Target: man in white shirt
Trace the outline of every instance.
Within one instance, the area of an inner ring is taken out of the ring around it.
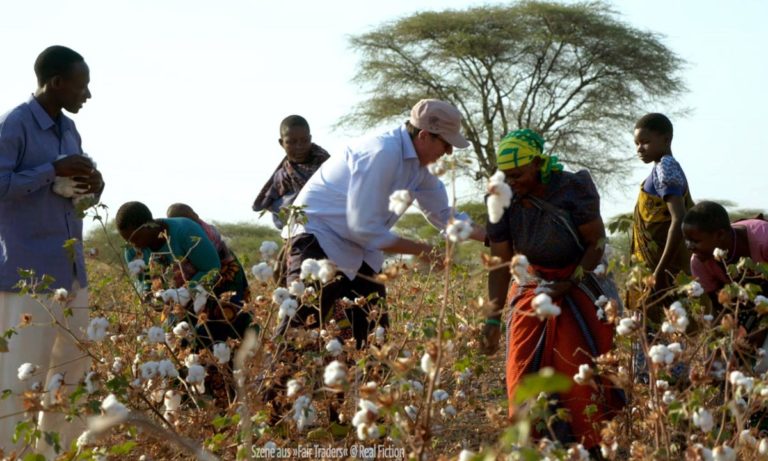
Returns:
[[[469,147],[469,143],[461,134],[461,113],[448,102],[426,98],[413,107],[409,120],[398,128],[364,140],[347,148],[343,155],[331,157],[308,181],[293,205],[303,206],[307,221],[302,225],[295,224],[284,229],[284,238],[291,238],[287,280],[289,284],[300,277],[302,262],[308,258],[332,260],[338,269],[335,281],[324,286],[321,293],[321,313],[313,306],[301,306],[290,324],[316,327],[334,317],[340,326],[352,326],[345,333],[354,335],[358,347],[362,347],[369,333],[379,325],[386,327],[389,322],[384,312],[369,316],[378,299],[385,298],[385,287],[372,278],[380,271],[384,258],[383,252],[415,255],[429,264],[441,263],[442,259],[430,244],[401,237],[390,230],[401,216],[389,210],[390,195],[397,191],[406,190],[433,226],[443,229],[453,219],[469,219],[465,214],[453,214],[445,187],[442,182],[429,172],[427,166],[457,148]],[[371,301],[363,305],[334,310],[334,305],[345,297],[351,300],[363,297]],[[471,238],[483,241],[486,233],[481,227],[473,226]],[[278,332],[282,333],[288,328],[288,320],[284,319]]]

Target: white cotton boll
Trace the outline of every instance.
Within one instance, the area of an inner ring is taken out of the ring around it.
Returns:
[[[345,365],[338,361],[334,361],[327,365],[324,371],[324,382],[326,386],[333,387],[337,387],[342,385],[346,382],[346,378],[347,370]]]
[[[768,455],[768,438],[762,438],[759,443],[758,446],[758,453],[763,456]]]
[[[272,267],[265,262],[260,262],[252,267],[251,271],[254,277],[259,281],[263,283],[269,282],[273,276],[273,271]]]
[[[718,261],[724,261],[727,257],[727,250],[726,250],[719,248],[715,248],[713,251],[713,257]]]
[[[457,410],[451,405],[446,405],[445,407],[440,410],[440,414],[445,418],[451,418],[456,416],[457,412]]]
[[[20,381],[26,381],[32,377],[36,372],[39,368],[37,366],[30,363],[25,363],[18,367],[18,372],[17,376]]]
[[[290,285],[288,289],[289,294],[297,297],[301,297],[305,291],[305,285],[299,280],[294,280]]]
[[[64,375],[60,373],[55,373],[51,378],[46,389],[47,392],[52,393],[56,393],[61,388],[64,379]]]
[[[693,281],[683,287],[683,289],[689,297],[696,297],[703,296],[704,292],[703,288],[699,282]]]
[[[195,314],[199,314],[206,305],[208,300],[209,294],[202,286],[198,285],[195,290],[193,301],[193,309]]]
[[[97,342],[103,340],[106,336],[109,323],[107,319],[103,317],[98,317],[91,320],[86,330],[87,336],[89,340]]]
[[[550,317],[555,317],[561,314],[561,310],[558,305],[553,304],[551,297],[545,293],[541,293],[534,297],[532,302],[532,306],[538,318],[542,321]]]
[[[122,370],[124,365],[122,357],[118,356],[114,358],[113,363],[111,369],[114,374],[120,374]]]
[[[127,264],[128,271],[131,275],[136,276],[140,274],[147,269],[147,265],[143,259],[135,259],[131,261]]]
[[[184,338],[188,336],[191,332],[191,328],[188,322],[183,321],[175,325],[172,331],[177,337]]]
[[[186,383],[194,384],[203,383],[206,375],[206,371],[204,367],[197,364],[188,365],[188,371],[186,379]]]
[[[63,288],[59,288],[55,290],[54,291],[52,295],[53,300],[62,303],[66,302],[69,294],[67,290]]]
[[[165,359],[157,362],[157,372],[160,377],[167,378],[178,378],[179,374],[177,369],[175,363],[168,359]]]
[[[173,390],[169,390],[164,393],[163,401],[166,414],[176,411],[180,407],[181,401],[181,394]]]
[[[436,372],[436,365],[432,356],[428,353],[423,353],[425,354],[421,357],[420,366],[421,370],[425,373],[431,376]]]
[[[667,349],[671,352],[676,355],[678,355],[682,353],[682,346],[679,342],[674,342],[667,345]]]
[[[273,241],[266,240],[261,243],[259,250],[263,259],[268,260],[273,259],[277,253],[279,249],[278,244]]]
[[[79,450],[88,445],[93,443],[95,439],[90,431],[86,430],[78,437],[76,441],[76,445]]]
[[[278,287],[273,291],[272,296],[272,301],[278,306],[282,304],[285,300],[290,299],[290,294],[287,288],[282,287]]]
[[[422,383],[416,380],[410,380],[408,382],[411,388],[411,393],[417,395],[419,395],[423,393],[424,389],[424,387]]]
[[[287,386],[287,397],[291,397],[295,395],[301,390],[303,386],[301,382],[295,379],[292,379],[288,381]]]
[[[725,444],[712,449],[712,455],[713,461],[736,461],[736,453],[734,449]]]
[[[526,256],[521,254],[516,254],[512,259],[510,263],[510,271],[515,281],[519,285],[525,285],[530,279],[529,269],[530,265],[528,260]]]
[[[649,352],[652,362],[658,364],[665,364],[667,365],[672,363],[674,359],[674,353],[668,349],[668,347],[664,345],[655,345],[650,348]]]
[[[129,411],[127,407],[120,402],[114,394],[110,394],[102,401],[101,408],[105,414],[105,415],[110,416],[124,418],[128,416]]]
[[[300,278],[303,280],[315,280],[319,278],[318,274],[320,270],[320,266],[317,260],[312,258],[308,258],[302,261],[301,268]]]
[[[329,283],[334,280],[337,272],[336,265],[331,261],[327,259],[322,260],[318,261],[319,268],[317,276],[320,281],[324,284]]]
[[[589,461],[590,457],[589,452],[585,449],[583,445],[578,444],[568,449],[567,454],[569,460],[578,461]]]
[[[343,347],[340,341],[334,338],[327,343],[325,347],[326,351],[335,357],[339,355],[343,351]]]
[[[427,166],[428,171],[434,176],[439,177],[446,173],[447,170],[446,165],[442,158],[440,158],[435,162],[428,165]]]
[[[757,445],[757,439],[754,437],[749,429],[745,429],[740,432],[739,437],[739,443],[751,448],[755,448]]]
[[[663,395],[662,400],[664,404],[669,405],[675,402],[676,398],[676,396],[675,392],[670,390],[666,390]]]
[[[589,364],[580,364],[578,373],[573,376],[574,382],[580,385],[585,385],[589,383],[592,379],[593,375],[593,371]]]
[[[472,232],[472,226],[468,221],[464,220],[455,220],[449,224],[446,229],[446,233],[450,241],[457,243],[462,242],[468,239]]]
[[[152,326],[154,327],[150,327],[147,333],[147,338],[150,343],[165,343],[165,334],[164,330],[160,327]]]
[[[413,405],[408,405],[404,407],[406,414],[411,420],[415,420],[418,414],[418,408]]]
[[[185,357],[185,358],[184,362],[187,367],[190,367],[192,365],[199,365],[200,363],[200,359],[198,354],[190,354]]]
[[[399,190],[392,193],[389,198],[389,211],[394,213],[398,215],[403,215],[413,200],[411,195],[408,190]]]
[[[281,304],[278,313],[278,319],[281,320],[285,317],[291,318],[295,315],[297,311],[298,305],[297,301],[291,298],[288,298]]]
[[[634,319],[630,318],[622,318],[616,328],[616,333],[619,335],[627,335],[633,332],[637,328],[637,324]]]
[[[317,418],[317,413],[308,396],[302,395],[295,401],[293,409],[294,413],[293,418],[296,423],[298,431],[302,431],[314,424]]]
[[[52,188],[53,192],[65,198],[73,198],[81,194],[81,190],[88,186],[85,183],[75,180],[74,177],[64,176],[55,176]],[[59,156],[63,158],[65,156]]]
[[[757,295],[754,300],[754,304],[757,305],[761,305],[768,304],[768,297],[766,297],[762,295]]]
[[[386,338],[386,332],[384,327],[380,326],[379,326],[375,329],[375,333],[374,335],[376,344],[381,345],[385,342]]]
[[[504,209],[510,206],[511,201],[513,194],[511,188],[506,182],[506,177],[502,171],[497,171],[489,180],[487,188],[488,196],[486,201],[490,223],[495,223],[499,222],[503,215]]]
[[[432,396],[434,401],[437,402],[443,401],[448,399],[449,395],[446,391],[441,389],[438,389],[434,391]]]
[[[693,424],[697,427],[699,427],[702,431],[706,433],[711,431],[714,425],[714,421],[712,416],[710,412],[703,408],[698,408],[693,415]]]
[[[606,305],[607,305],[609,300],[608,299],[606,296],[602,295],[601,294],[595,302],[595,305],[600,308],[602,308]]]
[[[604,276],[606,273],[606,268],[604,264],[598,264],[593,271],[592,271],[594,275],[599,276]]]
[[[466,449],[463,449],[460,453],[458,457],[458,461],[469,461],[475,457],[476,453]]]
[[[231,357],[231,348],[225,343],[222,342],[214,344],[213,349],[213,354],[216,358],[219,364],[225,364],[229,362]]]
[[[669,384],[668,381],[659,379],[661,380],[656,380],[655,385],[656,383],[656,387],[662,390],[668,389],[669,388]]]
[[[158,373],[158,363],[153,361],[149,361],[140,365],[140,372],[142,379],[146,380],[154,378]]]

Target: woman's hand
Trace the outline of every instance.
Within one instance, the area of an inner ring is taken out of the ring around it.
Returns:
[[[501,329],[499,325],[485,324],[480,338],[480,352],[487,355],[493,355],[498,351],[501,334]]]
[[[537,291],[549,295],[553,300],[562,298],[569,293],[574,286],[574,282],[570,280],[559,281],[543,282],[539,284]]]

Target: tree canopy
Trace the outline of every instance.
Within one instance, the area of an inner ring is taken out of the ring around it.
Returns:
[[[547,143],[545,149],[573,168],[589,168],[596,180],[603,185],[621,178],[630,166],[623,160],[629,157],[622,135],[631,132],[635,119],[654,103],[664,99],[666,111],[670,100],[678,96],[686,89],[679,75],[683,61],[664,45],[657,34],[636,29],[622,22],[604,2],[589,2],[565,5],[548,2],[527,1],[508,5],[477,7],[461,11],[421,12],[382,25],[372,31],[351,38],[351,47],[362,56],[355,80],[366,89],[368,96],[338,123],[366,128],[407,115],[411,106],[424,97],[444,99],[456,105],[464,115],[463,128],[477,162],[476,178],[492,174],[496,170],[495,154],[497,141],[509,131],[519,128],[532,128],[542,133]]]

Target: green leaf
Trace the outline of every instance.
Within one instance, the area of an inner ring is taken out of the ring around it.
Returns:
[[[564,392],[570,389],[572,385],[571,379],[563,374],[557,373],[551,368],[544,368],[536,374],[529,374],[524,376],[516,391],[514,398],[514,402],[519,405],[529,399],[534,398],[541,393],[553,393]]]
[[[0,337],[0,353],[5,353],[9,352],[8,341],[4,337]]]
[[[130,453],[137,444],[137,442],[130,440],[121,444],[111,447],[109,451],[110,455],[126,455]]]

